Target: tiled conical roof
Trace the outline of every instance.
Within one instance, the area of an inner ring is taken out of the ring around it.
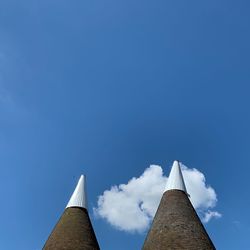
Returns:
[[[88,213],[85,189],[85,177],[81,176],[74,192],[71,197],[69,202],[61,217],[53,230],[43,248],[43,250],[100,250]]]
[[[166,188],[148,234],[144,243],[143,250],[191,250],[214,250],[215,248],[206,231],[199,218],[188,197],[186,190],[179,163],[175,161],[171,170],[171,171]]]

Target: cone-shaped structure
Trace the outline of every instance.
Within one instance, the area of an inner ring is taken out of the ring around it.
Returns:
[[[213,250],[215,248],[206,231],[199,218],[188,197],[179,162],[175,161],[171,170],[164,193],[150,229],[143,246],[143,250],[191,250]]]
[[[185,192],[186,193],[187,193],[183,177],[180,166],[178,161],[174,161],[173,165],[171,169],[167,183],[165,190],[165,191],[172,190],[180,190]]]
[[[85,189],[86,177],[83,175],[82,174],[75,189],[66,207],[66,208],[71,207],[80,207],[88,209],[87,206],[86,187]]]
[[[100,250],[88,213],[85,186],[85,176],[82,175],[69,201],[67,206],[58,222],[49,237],[42,250]]]

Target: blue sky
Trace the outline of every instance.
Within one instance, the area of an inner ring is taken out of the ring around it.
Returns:
[[[248,203],[250,148],[249,82],[250,78],[250,40],[249,29],[250,21],[248,1],[213,0],[207,1],[152,1],[112,0],[102,1],[0,0],[0,171],[1,175],[0,190],[1,199],[0,216],[0,246],[6,250],[29,250],[40,249],[63,210],[81,173],[87,174],[90,214],[102,250],[115,250],[140,249],[146,233],[127,233],[115,229],[104,220],[95,218],[92,208],[96,206],[98,196],[113,185],[125,183],[134,176],[140,176],[150,164],[160,164],[167,175],[173,159],[178,159],[191,168],[195,167],[205,174],[207,182],[216,190],[218,201],[216,208],[224,216],[208,223],[206,228],[218,249],[245,249],[249,247],[250,220]]]

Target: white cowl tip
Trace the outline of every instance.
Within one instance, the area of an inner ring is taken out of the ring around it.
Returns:
[[[87,200],[85,187],[86,183],[86,179],[85,175],[81,175],[81,176],[75,189],[66,207],[66,208],[71,207],[79,207],[87,209]]]
[[[185,192],[186,194],[187,192],[183,177],[179,162],[178,161],[174,161],[173,165],[170,172],[164,192],[170,190],[180,190]]]

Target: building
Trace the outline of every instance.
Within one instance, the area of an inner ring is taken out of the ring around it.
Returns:
[[[166,187],[159,206],[143,246],[142,250],[214,250],[215,248],[211,240],[199,218],[189,199],[189,196],[186,189],[179,162],[175,161],[173,164],[167,183]]]
[[[163,195],[149,231],[144,243],[142,250],[216,250],[211,240],[190,201],[181,170],[180,165],[178,161],[174,161]],[[51,233],[42,250],[100,250],[88,213],[87,202],[85,186],[86,182],[85,176],[82,175],[61,217]]]
[[[85,176],[82,175],[61,217],[55,226],[44,246],[42,250],[100,250],[97,240],[89,217],[87,205],[86,191],[85,189],[86,181]]]

